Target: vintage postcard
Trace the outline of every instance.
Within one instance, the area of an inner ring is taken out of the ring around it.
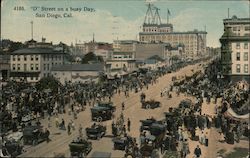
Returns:
[[[249,158],[249,113],[250,95],[249,91],[250,69],[250,2],[245,0],[88,0],[1,0],[0,35],[0,157],[61,157],[118,158],[126,157],[135,158]]]

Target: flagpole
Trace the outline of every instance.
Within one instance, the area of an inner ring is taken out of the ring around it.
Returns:
[[[167,25],[169,22],[169,9],[167,12]]]

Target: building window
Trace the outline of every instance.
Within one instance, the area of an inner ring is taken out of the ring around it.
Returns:
[[[19,62],[20,60],[20,56],[18,54],[17,59]]]
[[[236,60],[239,61],[240,61],[240,52],[237,52],[236,56]]]
[[[47,64],[47,70],[49,70],[49,64]]]
[[[233,27],[233,31],[236,31],[237,29],[237,27]]]
[[[248,73],[248,64],[244,64],[244,73]]]
[[[39,58],[40,57],[36,56],[36,60],[37,62]]]
[[[46,70],[46,64],[44,64],[44,70]]]
[[[38,77],[36,77],[36,80],[38,80]]]
[[[28,60],[27,59],[27,56],[25,54],[24,56],[24,61]]]
[[[31,64],[30,67],[31,70],[34,70],[34,64]]]
[[[33,77],[30,77],[31,80],[33,80]]]
[[[27,64],[24,64],[24,71],[27,71]]]
[[[248,43],[244,43],[244,49],[248,49]]]
[[[31,61],[35,60],[34,59],[33,55],[31,55]]]
[[[244,61],[248,61],[248,52],[244,52]]]
[[[36,66],[36,70],[40,69],[39,68],[37,63]]]
[[[250,26],[245,26],[245,31],[250,31]]]
[[[240,73],[240,64],[237,64],[236,67],[236,72],[239,73]]]
[[[17,70],[20,70],[20,64],[17,64]]]
[[[13,71],[14,70],[16,70],[16,67],[14,63],[12,66]]]
[[[240,43],[236,43],[236,49],[240,49]]]
[[[13,55],[13,61],[17,60],[16,59],[15,55]]]

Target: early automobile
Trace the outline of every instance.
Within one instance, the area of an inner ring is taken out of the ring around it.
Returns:
[[[143,130],[149,130],[152,123],[153,125],[153,123],[157,121],[153,118],[150,118],[145,120],[140,120],[141,124],[140,131],[141,129],[141,133]]]
[[[129,136],[125,136],[127,137],[117,137],[112,140],[114,143],[114,148],[112,149],[117,150],[125,150],[131,146],[132,144],[133,146],[133,138]]]
[[[142,108],[149,109],[153,109],[159,107],[160,107],[160,102],[158,101],[153,100],[149,100],[149,101],[142,102]]]
[[[108,107],[94,106],[95,107],[91,108],[91,112],[92,120],[94,121],[101,122],[103,121],[112,119],[113,115],[113,110],[112,110],[109,108]]]
[[[72,141],[69,145],[70,151],[70,155],[73,157],[84,157],[88,155],[92,149],[92,142],[86,140],[81,138],[79,138],[77,139]]]
[[[98,140],[103,137],[106,133],[106,126],[100,125],[96,125],[95,123],[90,127],[86,128],[86,134],[89,140],[90,139],[96,139]]]
[[[114,143],[114,148],[112,149],[117,150],[125,150],[125,149],[127,145],[127,141],[128,141],[126,137],[122,137],[120,138],[115,138],[112,140]]]
[[[113,106],[113,102],[99,102],[98,101],[97,106],[102,107],[107,107],[108,108],[114,112],[115,112],[116,108],[117,107]]]
[[[0,149],[1,153],[0,151],[0,157],[15,157],[21,154],[22,154],[23,150],[23,146],[18,143],[20,142],[16,142],[13,138],[12,140],[9,140],[4,143],[1,150]]]
[[[46,140],[48,136],[43,131],[42,126],[28,126],[23,129],[23,141],[24,145],[35,145]]]

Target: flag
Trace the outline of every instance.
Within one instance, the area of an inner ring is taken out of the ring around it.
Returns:
[[[171,14],[168,8],[168,15],[172,15]]]

